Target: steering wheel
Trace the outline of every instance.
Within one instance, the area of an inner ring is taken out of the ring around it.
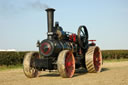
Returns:
[[[88,32],[86,26],[83,25],[78,28],[78,33],[77,31],[78,35],[78,42],[81,48],[86,49],[88,46]]]

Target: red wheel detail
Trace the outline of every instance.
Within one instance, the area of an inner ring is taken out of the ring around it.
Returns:
[[[61,51],[58,57],[57,64],[58,70],[61,76],[65,78],[70,78],[74,75],[75,69],[75,58],[72,52],[73,51],[68,50],[65,50]]]
[[[89,46],[88,50],[85,55],[85,61],[86,67],[88,71],[88,72],[93,73],[97,73],[101,71],[102,67],[102,55],[99,47],[97,46]]]
[[[93,57],[94,66],[97,72],[98,70],[99,72],[100,67],[102,63],[101,62],[102,58],[101,60],[101,55],[98,48],[96,48],[94,52],[94,59]]]
[[[68,77],[72,77],[75,71],[75,60],[73,55],[71,51],[69,51],[66,56],[65,63],[66,72]]]

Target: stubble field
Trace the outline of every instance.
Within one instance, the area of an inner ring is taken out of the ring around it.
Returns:
[[[103,64],[103,67],[102,72],[98,73],[88,73],[83,70],[77,70],[74,76],[72,77],[74,78],[61,78],[58,73],[59,72],[55,71],[50,73],[48,71],[44,72],[44,71],[41,72],[39,77],[30,79],[31,78],[26,78],[26,76],[24,74],[22,69],[18,69],[6,70],[0,71],[0,85],[128,85],[128,61],[123,61],[119,62],[108,62]]]

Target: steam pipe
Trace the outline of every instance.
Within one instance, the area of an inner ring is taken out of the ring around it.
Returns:
[[[55,9],[51,8],[47,8],[49,9],[46,9],[47,14],[47,18],[48,28],[48,35],[47,33],[48,39],[52,40],[50,39],[53,39],[53,34],[54,28],[53,30],[54,18],[54,13]]]

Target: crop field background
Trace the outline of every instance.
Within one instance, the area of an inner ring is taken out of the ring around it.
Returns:
[[[113,59],[128,59],[128,50],[106,50],[102,51],[102,53],[103,59],[107,60],[106,59],[108,60]]]

